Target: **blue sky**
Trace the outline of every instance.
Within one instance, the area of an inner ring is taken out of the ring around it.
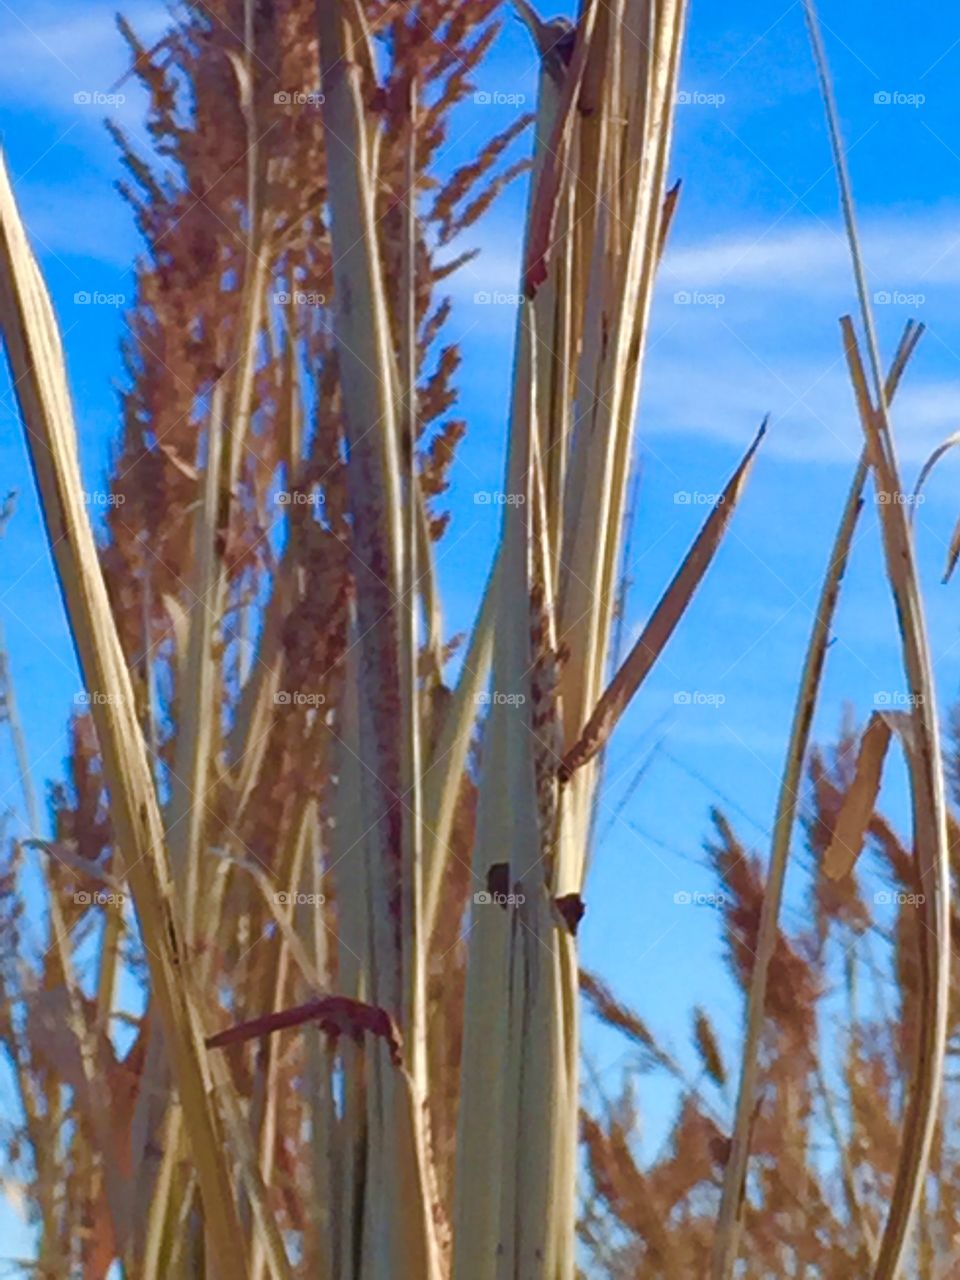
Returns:
[[[692,539],[707,508],[677,496],[717,493],[766,412],[772,423],[744,501],[708,580],[615,738],[582,932],[583,956],[684,1056],[692,1004],[705,1003],[727,1047],[737,1040],[741,1011],[736,992],[716,974],[721,950],[714,911],[673,904],[676,891],[713,888],[701,854],[711,803],[724,806],[745,841],[765,852],[796,686],[822,573],[861,442],[840,349],[837,318],[855,305],[824,124],[799,4],[714,6],[695,0],[690,17],[671,173],[685,184],[654,308],[639,416],[640,501],[632,533],[628,634],[635,635]],[[877,4],[832,2],[822,10],[886,359],[910,315],[929,326],[892,415],[908,487],[929,451],[960,424],[960,134],[955,127],[960,28],[945,6]],[[108,111],[138,138],[143,104],[131,83],[118,106],[76,103],[77,93],[108,93],[126,66],[109,3],[0,3],[0,34],[7,57],[0,92],[0,124],[8,164],[62,323],[89,490],[101,483],[118,426],[115,397],[123,307],[76,303],[78,292],[131,296],[136,232],[112,184],[120,170],[101,121]],[[516,292],[519,185],[466,238],[482,255],[454,279],[451,335],[463,343],[462,409],[470,423],[450,498],[454,521],[439,563],[452,631],[468,626],[492,551],[498,514],[472,497],[501,483],[514,314],[509,304],[476,302],[476,293]],[[21,497],[0,556],[0,606],[38,784],[61,771],[66,717],[79,687],[5,374],[0,382],[0,468]],[[815,731],[829,740],[847,704],[864,720],[879,693],[904,690],[893,610],[883,575],[875,507],[868,504],[840,607]],[[933,477],[916,521],[941,704],[952,703],[960,676],[956,592],[939,581],[956,510],[957,463],[948,459]],[[526,105],[469,104],[461,109],[445,164],[454,165],[534,99],[536,63],[523,30],[510,17],[476,85],[483,92],[526,96]],[[124,10],[147,41],[164,29],[164,6],[139,2]],[[615,1084],[622,1047],[593,1030],[588,1040],[609,1084]],[[0,739],[0,805],[20,806],[9,745]],[[891,814],[905,823],[902,769],[894,766],[885,793]],[[792,876],[786,915],[797,920],[800,879]],[[712,701],[675,702],[681,692],[711,694]]]

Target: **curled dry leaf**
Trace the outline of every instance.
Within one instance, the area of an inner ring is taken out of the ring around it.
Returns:
[[[604,747],[617,723],[669,640],[717,552],[746,484],[755,454],[765,434],[767,423],[765,419],[745,455],[704,524],[694,543],[637,641],[601,698],[577,741],[566,754],[558,770],[561,781],[567,782],[575,771],[593,759]]]
[[[245,1021],[207,1038],[207,1048],[220,1048],[249,1041],[282,1030],[314,1023],[334,1042],[340,1035],[347,1035],[360,1043],[365,1032],[378,1037],[386,1043],[395,1066],[400,1066],[402,1046],[400,1033],[389,1013],[385,1010],[348,997],[329,996],[315,999],[291,1008]]]
[[[862,849],[865,835],[874,811],[882,779],[882,772],[891,736],[891,728],[885,715],[879,712],[872,715],[862,738],[857,758],[855,777],[843,801],[831,839],[823,860],[823,874],[835,880],[849,875]]]
[[[918,500],[925,481],[941,458],[954,447],[960,443],[960,430],[945,438],[930,455],[924,463],[915,485],[910,506],[911,517],[915,515]],[[942,582],[946,583],[950,580],[960,554],[960,520],[958,520],[951,535]]]

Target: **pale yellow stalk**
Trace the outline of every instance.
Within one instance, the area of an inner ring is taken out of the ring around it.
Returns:
[[[246,1277],[247,1263],[220,1119],[213,1105],[200,1016],[190,988],[180,911],[175,902],[172,878],[155,791],[134,706],[133,691],[110,608],[83,497],[74,426],[58,333],[39,269],[27,243],[5,168],[0,166],[0,322],[18,396],[29,451],[86,686],[104,695],[92,707],[111,796],[117,853],[129,876],[151,972],[152,986],[183,1105],[203,1195],[206,1224],[217,1249],[222,1277]]]

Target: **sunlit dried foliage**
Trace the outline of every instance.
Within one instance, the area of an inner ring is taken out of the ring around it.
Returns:
[[[342,974],[337,909],[345,892],[327,834],[335,820],[337,723],[352,600],[351,525],[337,356],[316,8],[309,3],[253,4],[196,4],[149,50],[122,19],[132,70],[148,92],[151,154],[142,154],[112,125],[129,177],[121,184],[145,243],[126,345],[121,434],[112,470],[110,516],[100,556],[159,795],[167,807],[170,850],[195,967],[205,994],[209,1030],[289,1006],[320,988],[348,992],[363,976]],[[79,1007],[101,1088],[91,1094],[74,1068],[76,1026],[57,1027],[43,993],[64,983],[61,956],[25,935],[18,889],[29,853],[15,845],[5,879],[10,926],[4,933],[7,1005],[4,1040],[18,1074],[26,1124],[9,1138],[10,1167],[40,1224],[40,1268],[45,1276],[104,1276],[116,1255],[137,1275],[201,1274],[204,1231],[197,1186],[149,991],[148,967],[133,914],[115,905],[124,888],[93,717],[74,716],[65,779],[51,788],[47,876],[85,991]],[[396,350],[405,342],[404,218],[409,150],[407,85],[422,85],[413,171],[419,193],[414,278],[417,452],[426,539],[439,539],[448,521],[442,497],[465,423],[455,417],[458,349],[443,338],[450,307],[442,283],[469,250],[469,230],[506,183],[523,171],[526,115],[481,144],[473,162],[442,176],[436,163],[450,139],[452,112],[476,90],[475,72],[498,28],[492,0],[465,5],[430,1],[410,7],[370,5],[365,15],[382,74],[364,85],[365,109],[380,135],[375,217]],[[230,1076],[249,1123],[271,1212],[311,1275],[345,1257],[354,1228],[330,1203],[318,1214],[309,1205],[351,1195],[346,1167],[321,1167],[322,1124],[336,1123],[340,1047],[328,1037],[265,1039],[255,1058],[230,1050]],[[459,1074],[463,974],[462,911],[468,892],[475,784],[464,775],[449,834],[450,855],[427,957],[429,1103],[440,1212],[448,1214]],[[425,722],[432,745],[451,694],[442,681],[451,656],[444,636],[431,634],[422,665]],[[107,1168],[118,1163],[135,1203],[111,1201]],[[273,1274],[262,1254],[253,1253],[249,1275]]]
[[[794,916],[809,923],[782,927],[771,970],[758,1096],[751,1145],[753,1160],[747,1188],[739,1275],[758,1280],[795,1273],[831,1277],[869,1277],[892,1195],[904,1121],[904,1090],[916,1045],[919,989],[918,889],[912,852],[879,810],[871,816],[861,871],[837,883],[822,876],[822,856],[833,834],[841,802],[852,782],[859,734],[848,725],[830,752],[813,751],[807,771],[803,884]],[[711,1034],[695,1028],[706,1078],[690,1079],[652,1029],[590,979],[587,988],[593,1013],[643,1048],[626,1074],[633,1096],[644,1096],[644,1080],[655,1072],[674,1082],[679,1100],[677,1127],[667,1148],[652,1161],[641,1159],[637,1132],[645,1114],[632,1108],[625,1128],[618,1103],[605,1102],[582,1120],[590,1175],[579,1232],[598,1274],[648,1277],[701,1275],[709,1271],[722,1171],[729,1151],[725,1077],[708,1065],[719,1051]],[[955,1251],[960,1163],[956,1059],[960,1043],[960,967],[954,959],[945,1092],[928,1173],[924,1215],[910,1244],[906,1274],[946,1278]],[[724,935],[729,973],[744,996],[749,990],[761,883],[755,859],[720,813],[707,849],[724,896]],[[670,1180],[685,1122],[688,1139],[683,1169],[697,1195],[682,1203],[659,1189]],[[951,818],[955,883],[959,825]]]
[[[748,1030],[739,1070],[705,1006],[692,1010],[690,1052],[681,1057],[577,959],[592,819],[605,743],[678,624],[733,520],[764,430],[762,426],[626,660],[613,670],[626,494],[653,281],[680,191],[667,183],[684,3],[583,4],[575,24],[545,23],[519,3],[541,62],[538,102],[451,172],[443,161],[455,117],[500,26],[496,1],[187,0],[167,34],[150,49],[122,19],[132,70],[149,95],[147,153],[111,126],[128,174],[121,186],[145,243],[128,333],[107,527],[97,547],[85,512],[56,324],[3,174],[0,316],[42,505],[91,704],[70,721],[69,754],[43,820],[24,764],[9,669],[0,664],[0,693],[20,764],[29,830],[5,833],[0,878],[0,1035],[19,1095],[20,1119],[1,1135],[6,1196],[21,1199],[37,1228],[39,1276],[104,1280],[116,1263],[138,1278],[570,1280],[575,1276],[762,1278],[892,1276],[904,1255],[930,1280],[953,1249],[960,1155],[951,1145],[952,1090],[930,1142],[944,1015],[953,1057],[960,1005],[942,1000],[942,870],[934,713],[847,728],[835,756],[806,750],[833,610],[867,474],[898,487],[886,409],[920,332],[909,326],[884,388],[865,309],[869,384],[850,322],[843,338],[866,442],[827,578],[801,686],[769,870],[718,811],[706,854],[720,884],[726,965],[747,1006]],[[473,256],[469,233],[506,186],[531,172],[517,333],[501,538],[469,639],[446,632],[435,563],[450,521],[444,498],[463,434],[446,281]],[[925,690],[922,618],[901,511],[891,505],[883,527],[913,692]],[[593,1015],[626,1038],[633,1066],[615,1098],[579,1083],[579,995]],[[888,745],[905,747],[915,796],[933,797],[911,849],[874,809]],[[778,916],[803,763],[809,777],[807,927],[791,930]],[[642,1159],[635,1139],[643,1075],[669,1080],[677,1110],[660,1151]],[[863,884],[879,868],[894,912],[882,921]],[[919,913],[921,862],[937,884],[933,909]],[[30,879],[43,885],[44,927],[27,904]],[[950,876],[957,876],[960,826],[950,820]]]

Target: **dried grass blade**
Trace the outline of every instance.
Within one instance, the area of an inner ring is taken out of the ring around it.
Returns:
[[[682,180],[678,179],[668,190],[665,195],[662,208],[658,253],[661,260],[664,253],[678,205],[682,187]]]
[[[462,779],[477,714],[478,697],[488,677],[493,644],[494,608],[497,591],[497,560],[490,575],[464,659],[456,689],[446,711],[424,779],[423,791],[424,845],[424,935],[428,939],[432,934],[441,893],[442,882],[450,851],[450,841]]]
[[[944,1066],[949,1009],[950,967],[950,871],[943,772],[932,666],[911,536],[903,506],[895,500],[879,506],[887,571],[896,605],[905,670],[914,700],[913,720],[917,741],[916,750],[908,754],[915,847],[920,881],[924,884],[921,938],[921,1003],[916,1057],[892,1197],[873,1280],[893,1280],[900,1273],[917,1214],[937,1117]],[[870,398],[853,327],[848,317],[841,321],[849,368],[878,489],[892,497],[902,492],[880,365],[880,358],[836,105],[814,2],[805,0],[805,10],[826,112],[872,377],[874,400]]]
[[[407,636],[404,612],[416,603],[403,597],[416,545],[415,533],[406,538],[402,484],[400,386],[386,304],[384,273],[375,218],[375,143],[362,80],[363,19],[354,0],[317,0],[319,29],[335,308],[335,332],[349,462],[346,472],[352,527],[358,631],[358,748],[364,772],[363,791],[369,799],[360,853],[366,861],[371,950],[367,997],[403,1021],[414,1073],[401,1080],[382,1046],[368,1046],[368,1128],[363,1273],[371,1278],[408,1274],[439,1279],[443,1267],[438,1208],[434,1203],[419,1048],[422,1043],[424,945],[415,843],[421,814],[410,823],[404,805],[405,783],[418,769],[413,754],[420,722],[411,712],[403,651]],[[401,1180],[394,1177],[399,1160],[410,1174]]]
[[[94,701],[92,709],[103,757],[105,782],[110,791],[117,842],[132,889],[172,1067],[182,1101],[203,1196],[206,1227],[217,1250],[223,1273],[242,1280],[248,1275],[243,1234],[236,1208],[221,1121],[212,1103],[199,1014],[184,967],[183,938],[156,795],[136,714],[132,686],[112,614],[84,501],[75,432],[59,336],[46,289],[28,244],[4,164],[0,163],[0,321],[24,424],[24,432],[74,639],[87,687],[113,696]]]
[[[960,443],[960,432],[955,432],[941,442],[926,460],[920,472],[914,488],[910,504],[911,518],[915,515],[920,494],[924,483],[940,459],[951,449]],[[942,581],[945,585],[950,580],[960,555],[960,519],[954,527],[949,546]]]
[[[292,909],[278,900],[275,881],[256,861],[231,854],[223,854],[224,862],[249,874],[259,890],[261,898],[278,931],[278,936],[289,949],[290,955],[304,979],[311,987],[316,988],[321,985],[319,976],[308,954],[305,946],[295,929],[291,919]],[[279,879],[279,883],[296,885],[298,881],[289,872]],[[289,842],[295,847],[302,824],[296,824],[296,834]],[[277,967],[274,963],[267,968],[269,973]],[[290,859],[286,856],[283,861],[289,865]],[[220,873],[227,871],[224,865]]]
[[[960,443],[960,430],[945,438],[932,452],[924,462],[915,484],[912,496],[914,501],[910,506],[915,506],[915,501],[919,496],[925,482],[937,464],[944,455]]]
[[[755,455],[766,430],[765,420],[666,591],[658,603],[647,625],[599,701],[578,739],[565,756],[559,769],[561,779],[566,782],[575,771],[593,759],[604,747],[620,718],[666,645],[713,560],[744,490]]]
[[[315,1024],[325,1033],[332,1036],[348,1035],[355,1037],[367,1032],[384,1040],[395,1063],[399,1066],[402,1046],[398,1029],[386,1010],[343,996],[320,996],[288,1009],[246,1020],[209,1037],[206,1042],[209,1048],[222,1048],[270,1035],[277,1031]]]
[[[171,860],[177,884],[183,895],[186,938],[191,943],[195,932],[195,912],[201,899],[200,886],[203,829],[207,814],[207,781],[215,749],[217,725],[215,710],[220,683],[215,644],[222,592],[218,587],[223,569],[217,547],[220,488],[220,471],[225,427],[223,386],[214,388],[207,436],[208,450],[207,466],[200,481],[194,527],[194,598],[186,614],[186,661],[179,667],[183,682],[177,685],[179,713],[171,782],[170,801],[166,817]]]
[[[531,299],[546,277],[548,256],[556,217],[559,194],[566,175],[567,161],[572,142],[580,89],[587,63],[598,4],[593,0],[588,0],[579,19],[573,56],[565,69],[558,109],[546,147],[547,157],[529,212],[527,249],[523,274],[524,293]]]
[[[822,873],[830,879],[838,880],[850,874],[862,849],[867,829],[873,814],[880,788],[883,768],[891,737],[891,728],[881,713],[873,713],[861,740],[854,778],[842,803],[829,846],[823,856]]]
[[[767,979],[777,940],[779,916],[791,840],[799,799],[800,783],[835,610],[863,499],[863,492],[868,473],[867,452],[863,451],[846,502],[831,554],[804,663],[778,801],[767,882],[764,895],[747,1012],[747,1031],[742,1054],[736,1113],[729,1157],[726,1166],[712,1262],[712,1280],[729,1280],[739,1253],[743,1196],[755,1110],[761,1038],[765,1019]],[[892,398],[923,329],[907,324],[887,378],[884,394]]]
[[[937,1117],[946,1047],[950,968],[950,876],[943,772],[931,661],[911,537],[903,504],[889,501],[880,505],[887,571],[897,608],[905,667],[914,707],[911,717],[916,746],[907,752],[918,877],[924,887],[922,909],[924,927],[919,931],[922,950],[918,1048],[890,1208],[874,1272],[874,1280],[893,1280],[899,1274],[917,1212]],[[877,477],[878,490],[897,495],[901,492],[882,390],[877,408],[871,402],[852,322],[846,316],[841,322],[848,363],[863,427]]]
[[[959,519],[954,528],[948,548],[946,563],[941,582],[945,585],[949,582],[960,556],[960,521]]]

